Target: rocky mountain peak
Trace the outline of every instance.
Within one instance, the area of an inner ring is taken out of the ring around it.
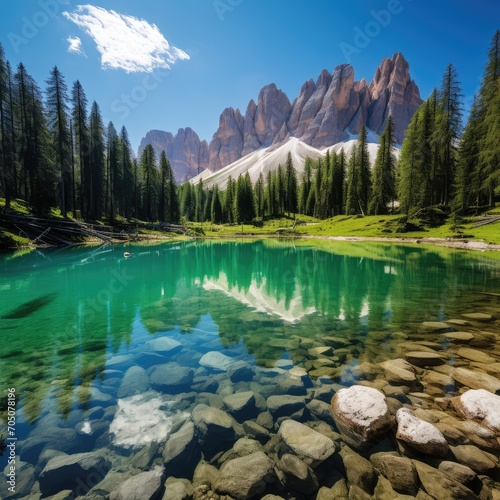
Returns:
[[[422,102],[418,88],[410,76],[409,65],[401,53],[397,52],[390,58],[383,59],[376,71],[373,80],[369,83],[364,79],[356,82],[353,66],[344,63],[334,68],[332,74],[325,68],[314,82],[311,78],[303,84],[298,95],[292,104],[286,94],[273,83],[264,86],[260,91],[256,100],[250,100],[243,117],[239,109],[228,107],[221,114],[218,127],[208,147],[205,141],[200,142],[197,135],[190,129],[181,129],[175,137],[158,131],[150,131],[143,142],[150,140],[158,142],[158,134],[163,134],[162,139],[167,144],[176,144],[169,147],[177,156],[170,161],[178,166],[177,179],[183,179],[200,168],[200,162],[204,161],[202,169],[207,168],[214,172],[253,152],[273,145],[273,150],[293,137],[312,147],[320,149],[332,146],[357,134],[363,125],[380,135],[390,114],[395,122],[395,141],[402,143],[405,131],[414,113]],[[179,165],[186,163],[188,157],[192,163],[181,173]],[[182,149],[183,145],[190,151],[198,150],[198,154],[185,154]]]

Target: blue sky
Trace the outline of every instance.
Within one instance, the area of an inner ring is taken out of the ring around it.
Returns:
[[[500,2],[491,0],[239,0],[95,0],[90,3],[62,0],[24,0],[3,2],[0,20],[0,38],[10,62],[15,66],[22,61],[43,88],[51,67],[57,65],[70,85],[79,78],[90,102],[96,100],[101,108],[105,122],[113,121],[116,127],[127,126],[135,150],[146,131],[155,128],[175,132],[178,128],[190,126],[204,139],[210,140],[218,125],[219,115],[226,106],[239,107],[243,114],[250,99],[256,99],[260,88],[273,81],[293,100],[305,80],[317,78],[322,69],[332,70],[338,64],[349,62],[353,65],[356,79],[371,80],[380,61],[398,51],[402,52],[410,64],[411,75],[417,81],[424,99],[439,84],[446,65],[451,62],[457,67],[468,107],[480,82],[489,45],[495,30],[500,29]]]

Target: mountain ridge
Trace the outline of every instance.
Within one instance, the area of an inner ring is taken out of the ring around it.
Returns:
[[[260,89],[257,101],[251,98],[243,115],[239,109],[227,108],[220,115],[218,128],[209,143],[200,140],[197,134],[190,128],[180,129],[175,136],[169,132],[151,131],[142,139],[138,154],[150,142],[158,153],[164,149],[171,162],[177,179],[183,182],[207,170],[216,172],[256,151],[274,146],[279,147],[293,137],[316,149],[323,149],[348,140],[353,135],[358,134],[363,124],[377,134],[381,133],[390,114],[393,118],[396,143],[401,144],[407,127],[414,113],[422,102],[417,84],[411,79],[408,62],[399,51],[390,58],[384,58],[376,70],[373,80],[369,83],[364,79],[356,81],[354,77],[354,68],[349,64],[342,64],[335,67],[332,73],[324,69],[315,81],[310,79],[303,84],[296,98],[291,102],[286,94],[273,82]]]

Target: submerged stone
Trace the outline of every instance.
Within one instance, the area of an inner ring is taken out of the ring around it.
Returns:
[[[162,337],[149,341],[147,344],[151,350],[157,353],[166,354],[171,354],[178,351],[182,349],[182,344],[175,340],[168,337]]]
[[[451,447],[451,451],[459,463],[460,463],[469,467],[478,473],[484,474],[496,467],[497,459],[494,455],[489,454],[472,445],[464,444],[455,447]]]
[[[309,495],[318,490],[319,486],[318,478],[312,469],[308,465],[295,455],[285,454],[280,458],[279,467],[286,477],[286,483],[288,487],[305,495]]]
[[[341,455],[350,487],[357,486],[367,493],[371,494],[376,480],[376,475],[373,467],[370,461],[369,461],[360,455],[345,447],[340,454]]]
[[[438,331],[451,329],[449,325],[443,322],[423,322],[421,325],[424,329],[432,331]]]
[[[460,331],[456,331],[458,332],[448,332],[443,334],[442,336],[447,339],[451,342],[461,344],[466,344],[470,343],[470,341],[474,339],[474,335],[472,333]]]
[[[217,493],[228,495],[237,500],[247,500],[261,493],[266,489],[267,485],[275,480],[274,464],[270,458],[264,453],[260,451],[255,453],[242,457],[224,463],[219,472],[219,476],[215,482],[214,487]]]
[[[182,366],[177,363],[169,363],[155,366],[152,370],[150,376],[150,382],[152,387],[167,393],[175,393],[188,388],[193,380],[194,374],[192,369]]]
[[[441,365],[445,363],[445,361],[441,355],[437,353],[426,352],[420,351],[413,351],[411,352],[407,352],[405,355],[406,360],[412,364],[420,367]]]
[[[473,313],[468,313],[462,314],[462,316],[468,319],[469,319],[480,322],[490,322],[494,320],[495,319],[491,314],[478,312],[471,312]]]
[[[145,370],[138,366],[130,367],[125,374],[118,390],[117,397],[120,398],[127,397],[145,392],[150,388],[149,378]]]
[[[388,479],[393,489],[401,493],[415,494],[418,489],[418,476],[413,462],[408,458],[386,453],[379,452],[372,455],[370,459],[373,465],[384,477]]]
[[[255,416],[257,412],[255,395],[253,391],[246,391],[244,392],[238,392],[223,398],[224,406],[228,413],[238,420],[246,420]]]
[[[200,366],[214,370],[212,371],[226,372],[228,369],[236,360],[217,351],[211,351],[202,356],[202,357],[199,361]]]
[[[158,467],[150,471],[140,473],[128,479],[116,490],[110,493],[109,500],[156,500],[163,486],[163,480],[165,471],[162,467]]]
[[[453,379],[463,385],[472,389],[484,389],[495,394],[500,395],[500,380],[496,377],[483,373],[462,368],[456,368],[451,374]]]
[[[467,485],[475,479],[477,475],[471,468],[461,464],[454,462],[448,461],[444,461],[439,464],[438,469],[452,479],[462,484]]]
[[[471,490],[454,480],[444,473],[418,460],[413,460],[420,480],[426,493],[435,499],[444,500],[477,500],[478,498]]]
[[[79,487],[83,490],[78,494],[85,494],[89,489],[100,481],[102,481],[111,467],[111,464],[104,455],[98,452],[91,452],[89,453],[83,453],[57,456],[49,460],[40,474],[39,479],[40,488],[44,496],[52,495],[62,490],[68,489],[75,490]],[[92,483],[86,488],[85,484],[87,478],[92,475],[93,479]]]
[[[460,348],[456,354],[461,357],[475,362],[487,364],[491,363],[495,363],[496,359],[483,352],[475,349],[467,348]]]
[[[406,408],[401,408],[396,415],[398,425],[396,437],[398,440],[402,441],[421,453],[432,456],[443,457],[448,453],[449,446],[443,434],[433,425],[414,416],[412,412]]]
[[[471,419],[482,423],[500,435],[500,396],[491,393],[483,389],[469,390],[460,396],[452,399],[452,404],[459,415],[466,419]]]
[[[369,387],[359,386],[354,386],[348,389],[342,389],[336,393],[332,400],[331,407],[332,415],[341,433],[350,445],[357,447],[364,447],[384,437],[393,425],[393,418],[390,413],[384,394],[377,390]]]
[[[314,469],[335,452],[335,447],[334,443],[331,439],[308,427],[300,423],[293,420],[285,420],[281,425],[278,432],[281,441],[283,453],[288,452],[296,455],[309,466]]]
[[[305,406],[305,398],[301,396],[292,396],[282,395],[280,396],[270,396],[267,400],[267,406],[270,413],[276,418],[286,415],[292,414],[304,408]]]

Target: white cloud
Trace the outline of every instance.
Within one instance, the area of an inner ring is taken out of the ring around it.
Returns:
[[[180,49],[171,46],[155,24],[150,24],[145,20],[90,5],[79,5],[74,12],[64,12],[63,15],[78,26],[95,41],[97,49],[101,55],[101,63],[103,68],[122,69],[128,73],[137,72],[151,72],[158,68],[168,68],[178,60],[189,60],[190,56]]]
[[[84,51],[83,51],[81,39],[78,37],[73,37],[69,36],[67,39],[68,44],[69,42],[68,52],[82,55],[86,57],[86,55]]]

